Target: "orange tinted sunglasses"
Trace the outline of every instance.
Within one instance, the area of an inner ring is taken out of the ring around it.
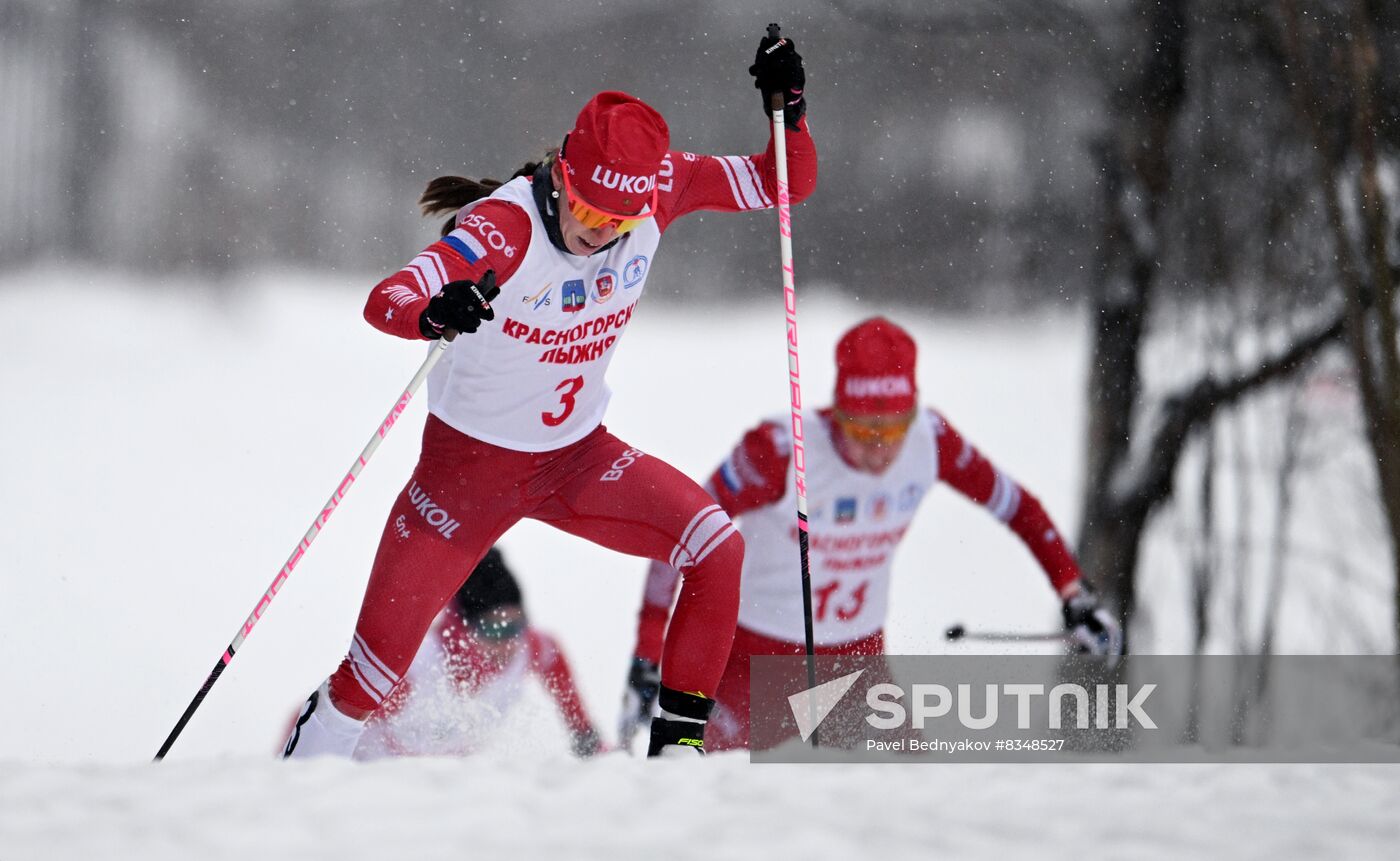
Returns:
[[[563,178],[566,202],[572,215],[587,229],[599,229],[611,224],[619,235],[629,232],[650,218],[655,214],[659,190],[653,187],[649,204],[644,212],[632,215],[620,215],[603,210],[585,202],[574,191],[569,179],[570,169],[568,163],[561,153],[557,155]]]
[[[913,421],[914,416],[913,412],[900,416],[851,416],[838,410],[833,412],[835,420],[845,435],[854,442],[865,444],[891,445],[901,441],[907,433]]]

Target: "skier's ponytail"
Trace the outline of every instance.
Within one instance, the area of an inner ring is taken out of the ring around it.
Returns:
[[[447,212],[454,213],[442,226],[441,235],[445,236],[455,228],[455,212],[468,204],[488,196],[502,185],[502,181],[486,178],[475,180],[459,176],[441,176],[432,180],[420,197],[418,203],[424,218]],[[512,175],[511,179],[523,176],[532,176],[543,161],[533,161],[525,164]],[[547,161],[557,150],[552,150],[546,156]]]
[[[418,201],[422,214],[426,217],[449,211],[454,211],[469,203],[489,195],[503,183],[499,180],[491,179],[474,180],[459,176],[440,176],[430,182]]]

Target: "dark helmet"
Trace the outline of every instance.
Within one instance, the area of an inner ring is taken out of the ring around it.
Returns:
[[[458,613],[465,619],[473,619],[492,609],[504,606],[523,606],[523,598],[518,584],[505,562],[501,552],[493,547],[486,554],[454,597],[453,602]]]

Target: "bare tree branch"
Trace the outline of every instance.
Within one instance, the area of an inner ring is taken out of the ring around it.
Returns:
[[[1209,375],[1203,377],[1187,390],[1167,399],[1150,444],[1145,447],[1149,459],[1133,484],[1116,494],[1111,517],[1142,517],[1171,494],[1176,465],[1192,432],[1207,423],[1217,411],[1236,402],[1245,395],[1295,371],[1329,344],[1340,340],[1346,329],[1346,314],[1339,311],[1328,324],[1297,340],[1281,353],[1262,362],[1250,371],[1225,380],[1219,380]]]

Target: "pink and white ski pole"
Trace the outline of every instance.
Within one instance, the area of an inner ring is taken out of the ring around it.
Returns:
[[[448,331],[435,345],[398,400],[336,488],[271,584],[226,649],[154,757],[156,761],[163,759],[194,713],[287,580],[325,524],[344,498],[364,467],[406,408],[417,390],[443,355],[455,333]]]
[[[816,687],[812,599],[809,556],[808,515],[805,470],[805,441],[802,408],[794,268],[791,235],[791,217],[785,136],[785,101],[783,92],[770,94],[770,106],[773,128],[777,192],[777,202],[783,287],[785,304],[794,474],[797,498],[797,517],[808,688]],[[769,37],[778,41],[767,50],[773,50],[782,44],[779,25],[769,24],[767,31]],[[818,745],[818,733],[814,728],[809,738],[813,747]]]

